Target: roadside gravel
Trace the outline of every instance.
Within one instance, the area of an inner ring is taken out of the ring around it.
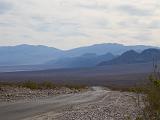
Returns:
[[[1,104],[3,102],[13,102],[21,100],[34,100],[42,98],[52,97],[53,96],[67,94],[76,93],[80,92],[79,90],[75,89],[71,89],[64,87],[52,89],[46,89],[42,90],[38,89],[36,90],[32,90],[28,88],[16,87],[4,86],[6,87],[0,87],[0,100]]]
[[[137,106],[136,99],[137,95],[133,93],[124,92],[114,91],[110,91],[97,89],[96,91],[99,91],[99,94],[98,92],[96,93],[95,91],[95,96],[97,93],[97,98],[92,101],[85,102],[81,103],[81,102],[74,104],[74,105],[70,103],[71,104],[66,104],[66,105],[54,111],[30,118],[24,120],[135,120],[137,116],[141,111],[141,109]],[[94,95],[93,93],[92,96]],[[82,100],[84,99],[79,99]]]

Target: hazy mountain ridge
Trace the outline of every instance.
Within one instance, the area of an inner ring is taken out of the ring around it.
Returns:
[[[0,65],[21,65],[26,64],[24,65],[31,64],[40,64],[42,63],[58,57],[62,55],[63,55],[63,51],[59,50],[58,49],[45,46],[39,45],[40,46],[27,45],[26,44],[22,45],[14,46],[0,47]]]
[[[71,56],[79,56],[85,54],[86,52],[91,53],[96,53],[94,54],[100,55],[108,53],[112,53],[114,55],[120,55],[125,52],[129,50],[134,50],[138,52],[141,52],[146,49],[151,48],[156,48],[152,46],[138,45],[130,46],[126,46],[122,44],[110,43],[105,43],[103,44],[97,44],[85,47],[81,47],[73,49],[66,51],[68,55],[69,54]]]
[[[67,68],[82,67],[91,67],[95,66],[99,63],[105,60],[110,60],[116,57],[113,54],[109,53],[102,55],[97,55],[92,53],[88,53],[81,56],[77,57],[75,57],[61,58],[61,59],[50,61],[46,63],[46,65],[50,65],[55,67],[56,68]]]
[[[83,55],[87,53],[93,53],[97,55],[98,56],[103,55],[107,53],[110,53],[114,55],[119,55],[122,53],[132,49],[138,51],[136,52],[140,52],[148,48],[152,48],[152,46],[145,46],[141,45],[133,46],[125,46],[121,44],[106,43],[104,44],[98,44],[90,46],[77,48],[69,50],[62,50],[51,47],[49,47],[41,45],[28,45],[26,44],[14,46],[1,46],[0,49],[0,66],[4,66],[23,65],[29,65],[42,64],[52,60],[54,60],[62,58],[66,58],[77,57],[77,59]],[[153,48],[155,48],[154,46]],[[107,58],[106,60],[108,60]]]
[[[115,58],[109,61],[102,62],[98,65],[101,66],[109,65],[122,64],[128,64],[141,63],[145,63],[149,62],[158,61],[160,60],[160,49],[155,49],[151,48],[153,49],[149,48],[151,49],[147,49],[143,51],[140,53],[137,52],[133,50],[128,51],[122,54],[122,55]]]

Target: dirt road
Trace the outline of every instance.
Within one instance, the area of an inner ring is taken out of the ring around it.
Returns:
[[[92,87],[92,90],[86,91],[88,92],[74,94],[64,95],[43,99],[36,100],[32,101],[20,101],[13,103],[6,103],[0,104],[0,120],[119,120],[123,120],[129,116],[134,119],[137,114],[138,110],[138,108],[137,108],[134,100],[135,94],[131,93],[123,92],[124,93],[114,91],[110,91],[105,89],[101,87]]]

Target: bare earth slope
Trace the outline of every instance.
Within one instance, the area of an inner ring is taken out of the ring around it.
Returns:
[[[122,92],[110,91],[100,87],[93,87],[92,90],[82,93],[63,95],[58,96],[44,99],[40,99],[28,102],[24,101],[15,102],[15,103],[0,104],[0,112],[1,120],[123,120],[128,117],[126,116],[131,116],[133,120],[137,114],[139,109],[136,107],[136,103],[134,99],[136,95],[132,93]]]

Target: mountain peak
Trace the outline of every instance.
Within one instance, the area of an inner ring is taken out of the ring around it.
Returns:
[[[160,51],[159,49],[151,48],[145,50],[140,54],[153,53],[159,53]]]
[[[100,44],[95,44],[91,46],[125,46],[123,44],[113,43],[102,43]]]
[[[147,49],[145,50],[143,52],[139,53],[135,52],[137,51],[131,50],[130,50],[126,52],[114,59],[109,61],[103,62],[99,64],[101,66],[106,65],[121,64],[127,64],[140,63],[144,63],[153,61],[153,59],[160,60],[160,50],[158,49]]]
[[[146,49],[146,48],[150,48],[152,47],[144,46],[125,46],[121,44],[113,43],[104,43],[100,44],[96,44],[91,46],[82,47],[69,50],[60,50],[55,48],[42,45],[33,45],[23,44],[15,46],[4,46],[0,47],[0,55],[1,53],[0,61],[0,65],[20,65],[37,64],[49,61],[53,59],[58,59],[61,57],[77,57],[85,55],[86,58],[86,56],[93,57],[100,56],[104,58],[108,58],[106,57],[110,56],[110,58],[115,55],[120,55],[125,52],[131,49],[135,51],[131,51],[124,54],[122,55],[131,55],[127,57],[129,58],[132,57],[137,54],[139,54],[135,52],[140,52]],[[97,55],[85,54],[88,53],[93,53]],[[112,53],[109,55],[104,55],[107,53]],[[144,53],[148,54],[149,53],[144,51]]]
[[[121,55],[123,56],[136,55],[140,54],[134,50],[130,50],[126,52]]]

